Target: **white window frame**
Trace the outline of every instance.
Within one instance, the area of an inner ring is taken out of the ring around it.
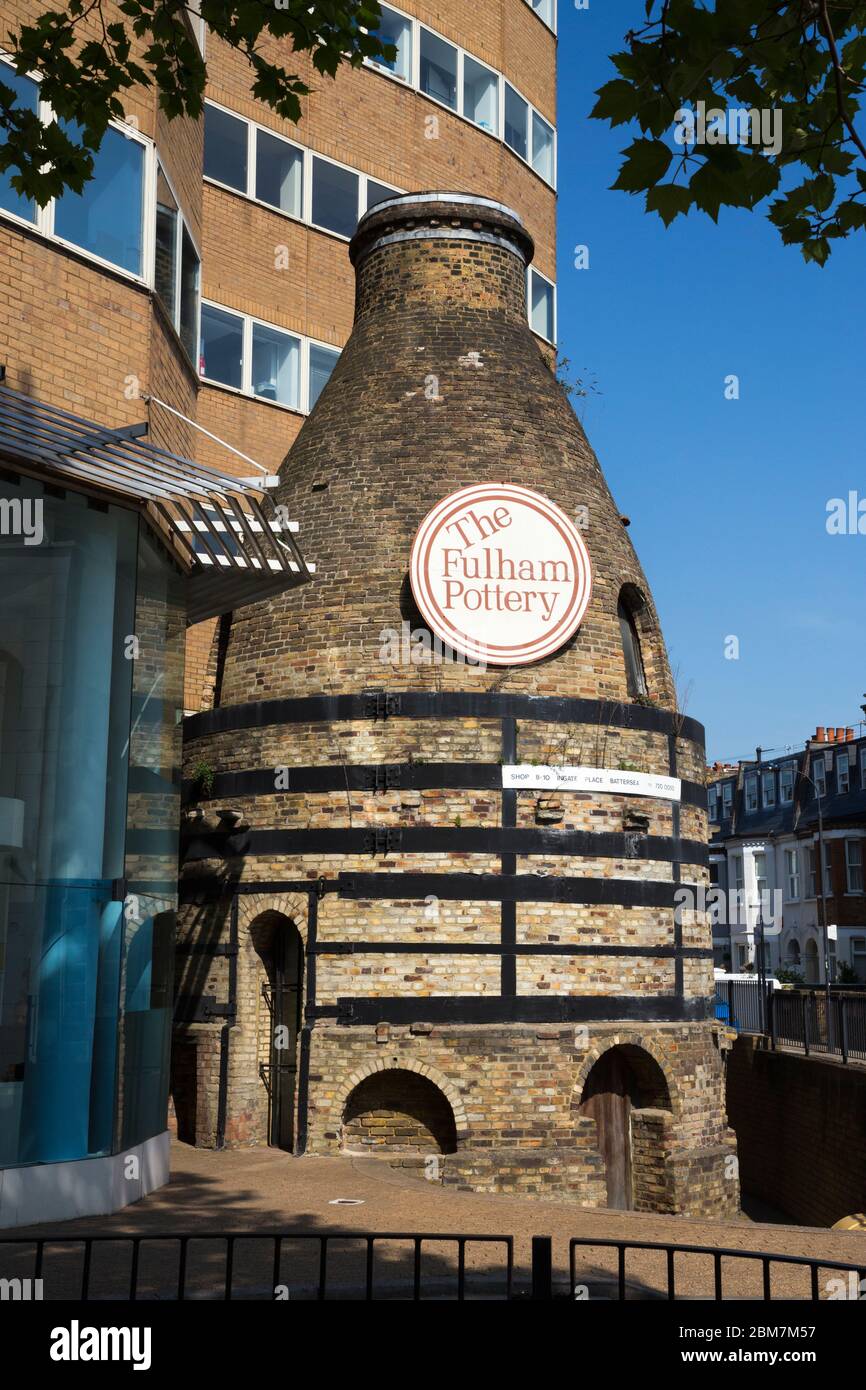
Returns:
[[[550,23],[543,17],[535,7],[531,0],[525,0],[529,7],[542,24],[554,35],[557,33],[557,0],[550,0],[552,15]]]
[[[201,249],[185,216],[180,198],[163,161],[155,150],[153,188],[153,215],[152,260],[149,274],[154,296],[168,317],[177,336],[185,350],[181,336],[180,313],[182,286],[182,266],[183,234],[185,229],[198,259],[198,280],[196,317],[193,352],[190,356],[198,378],[198,358],[200,345],[202,289],[202,258]],[[177,205],[177,223],[175,237],[176,274],[174,290],[174,306],[170,310],[156,290],[155,279],[156,245],[155,227],[156,223],[156,193],[158,177],[160,170]]]
[[[845,794],[851,789],[850,766],[850,757],[847,750],[838,750],[835,761],[836,786],[837,794]],[[843,775],[845,784],[843,787]]]
[[[557,340],[557,285],[534,266],[528,266],[526,282],[527,316],[532,332],[544,341],[548,342],[555,347]],[[533,274],[546,283],[552,290],[553,339],[549,339],[544,334],[538,333],[532,326],[531,312],[532,308],[532,278]]]
[[[817,792],[821,797],[825,797],[827,793],[827,762],[822,754],[814,760],[812,771],[812,780]]]
[[[773,771],[764,771],[761,775],[761,805],[764,810],[775,809],[776,805],[776,796],[775,775]]]
[[[796,771],[795,764],[790,762],[782,765],[779,770],[779,805],[788,805],[792,804],[794,797],[794,790],[796,778]],[[790,794],[785,796],[786,783],[790,777]]]
[[[369,58],[364,59],[362,66],[388,80],[394,81],[404,88],[410,86],[423,98],[453,116],[457,116],[475,129],[504,143],[504,102],[506,81],[527,105],[527,158],[522,156],[510,146],[505,146],[518,158],[547,186],[555,190],[557,185],[557,126],[532,104],[505,74],[443,34],[431,25],[404,11],[396,5],[387,2],[387,8],[411,24],[412,32],[412,52],[411,77],[409,81]],[[420,41],[422,28],[457,51],[457,103],[454,109],[420,88],[421,63]],[[497,129],[492,132],[477,124],[464,110],[464,60],[467,56],[497,77],[498,92]],[[552,179],[548,180],[535,169],[532,163],[532,121],[534,113],[552,130]]]
[[[799,850],[796,846],[792,848],[785,848],[784,852],[785,884],[787,901],[796,902],[800,900],[800,890],[801,882]]]
[[[864,841],[860,838],[845,839],[846,891],[848,895],[862,896],[864,892],[864,858],[863,851]],[[858,860],[856,864],[852,862],[851,848],[857,846]],[[859,877],[859,887],[852,886],[852,876],[855,872]]]
[[[725,782],[722,786],[722,812],[725,819],[730,817],[733,804],[733,785],[729,782]]]
[[[712,823],[716,823],[718,819],[718,813],[717,809],[718,803],[718,792],[715,786],[708,787],[708,820]]]
[[[861,790],[866,790],[866,743],[859,748],[860,787]]]
[[[200,304],[226,313],[242,321],[241,360],[241,387],[234,387],[199,372],[199,380],[205,385],[295,414],[310,414],[310,350],[313,345],[340,354],[343,349],[336,344],[317,339],[222,303],[200,295]],[[297,406],[288,405],[280,401],[274,401],[255,393],[252,388],[252,345],[254,324],[282,334],[299,342],[299,402]]]
[[[144,152],[142,167],[142,220],[141,271],[131,271],[59,235],[54,229],[55,199],[51,199],[43,208],[36,205],[34,221],[0,207],[0,218],[14,223],[112,273],[150,289],[153,287],[153,268],[155,252],[155,223],[156,153],[153,141],[128,124],[112,119],[108,127],[141,146]],[[50,103],[43,100],[40,92],[37,102],[37,115],[44,125],[55,119]],[[3,65],[11,68],[13,64],[5,51],[0,51],[0,73]],[[28,72],[24,76],[39,85],[41,81],[40,73]]]
[[[751,814],[759,810],[760,798],[759,781],[756,773],[750,773],[745,777],[744,786],[744,794],[745,810],[747,814]],[[752,804],[752,791],[754,791],[754,804]]]

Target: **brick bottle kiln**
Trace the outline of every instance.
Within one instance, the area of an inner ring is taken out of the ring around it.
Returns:
[[[703,728],[678,712],[657,615],[625,527],[580,425],[527,325],[525,296],[532,241],[514,212],[482,198],[426,193],[390,200],[365,215],[350,248],[357,275],[356,324],[331,380],[283,466],[278,499],[300,523],[317,575],[303,590],[236,612],[216,645],[218,707],[186,721],[187,778],[210,789],[192,812],[183,875],[174,1096],[180,1135],[208,1145],[274,1143],[298,1152],[365,1151],[477,1190],[567,1193],[583,1204],[722,1215],[738,1207],[734,1138],[724,1117],[722,1041],[707,1004],[712,984],[711,940],[704,917],[673,909],[678,885],[707,881]],[[577,632],[543,660],[486,668],[431,644],[407,571],[417,529],[441,500],[468,486],[498,483],[532,491],[578,522],[592,569],[592,593]],[[607,769],[593,791],[504,786],[512,765]],[[622,771],[679,780],[679,799],[615,791]]]

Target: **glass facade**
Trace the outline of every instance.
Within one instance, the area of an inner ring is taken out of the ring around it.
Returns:
[[[165,1130],[179,809],[184,615],[183,579],[133,511],[70,493],[46,496],[40,484],[24,478],[17,484],[0,480],[0,503],[7,523],[20,515],[40,519],[27,534],[6,523],[0,542],[0,1166],[54,1162],[111,1154]]]

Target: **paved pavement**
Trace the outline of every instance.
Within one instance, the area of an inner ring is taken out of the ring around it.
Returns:
[[[866,1275],[866,1234],[786,1225],[761,1210],[762,1219],[715,1222],[642,1213],[586,1210],[566,1202],[457,1192],[395,1171],[375,1159],[346,1157],[294,1157],[268,1148],[216,1152],[174,1144],[172,1182],[148,1198],[110,1218],[95,1218],[1,1234],[18,1236],[96,1234],[193,1234],[184,1275],[188,1297],[221,1297],[225,1276],[225,1243],[202,1240],[204,1232],[285,1232],[310,1234],[365,1232],[513,1235],[516,1287],[527,1284],[532,1235],[552,1235],[557,1286],[567,1295],[570,1288],[568,1245],[569,1237],[686,1244],[801,1255],[859,1265]],[[236,1291],[254,1297],[272,1297],[275,1284],[290,1298],[311,1297],[318,1281],[320,1242],[286,1241],[276,1279],[273,1241],[237,1241],[232,1275]],[[575,1281],[580,1296],[609,1297],[616,1294],[617,1251],[594,1246],[578,1249]],[[172,1297],[179,1271],[177,1244],[142,1246],[138,1275],[143,1296]],[[127,1295],[132,1246],[113,1244],[95,1249],[90,1274],[93,1296]],[[328,1247],[328,1289],[348,1297],[364,1284],[366,1244],[356,1239]],[[662,1251],[631,1251],[625,1263],[629,1297],[648,1298],[664,1296],[667,1259]],[[478,1243],[467,1247],[465,1258],[469,1291],[496,1292],[504,1288],[505,1247]],[[82,1246],[46,1250],[45,1298],[77,1296],[82,1270]],[[414,1274],[412,1244],[375,1242],[376,1291],[396,1293]],[[454,1242],[423,1246],[422,1283],[424,1294],[444,1296],[456,1281],[457,1248]],[[713,1297],[713,1257],[700,1254],[676,1256],[675,1273],[679,1296]],[[761,1298],[761,1262],[725,1257],[722,1267],[725,1298]],[[809,1298],[810,1276],[806,1268],[772,1265],[773,1298]],[[22,1264],[32,1258],[32,1245],[0,1257],[0,1275],[33,1273]],[[818,1283],[824,1297],[828,1279],[840,1277],[822,1269]],[[340,1198],[359,1205],[333,1205]]]

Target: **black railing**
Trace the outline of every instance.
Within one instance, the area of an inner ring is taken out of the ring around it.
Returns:
[[[818,1300],[861,1297],[866,1284],[866,1268],[822,1258],[681,1244],[578,1237],[569,1240],[567,1276],[557,1274],[551,1236],[532,1237],[530,1264],[516,1277],[513,1236],[427,1233],[374,1233],[348,1231],[323,1233],[278,1232],[5,1237],[0,1240],[0,1277],[4,1297],[80,1301],[215,1300],[488,1301],[574,1299],[634,1300],[647,1299],[741,1298]],[[774,1276],[789,1271],[783,1288]]]
[[[620,1301],[645,1297],[642,1288],[646,1275],[642,1272],[639,1284],[630,1277],[627,1260],[628,1252],[654,1253],[664,1257],[663,1269],[664,1296],[668,1301],[683,1298],[706,1297],[719,1301],[727,1297],[773,1299],[773,1278],[774,1266],[796,1269],[808,1274],[808,1301],[819,1301],[823,1298],[862,1298],[864,1286],[864,1270],[850,1265],[812,1257],[656,1242],[641,1242],[591,1238],[571,1238],[569,1245],[569,1273],[572,1296],[592,1286],[581,1282],[581,1274],[577,1267],[577,1251],[590,1248],[616,1251],[616,1273],[608,1296]],[[726,1294],[724,1261],[738,1261],[742,1271],[744,1261],[760,1267],[760,1293],[731,1292],[730,1281]],[[677,1277],[677,1257],[698,1257],[704,1270],[691,1269],[689,1291],[680,1293]],[[836,1284],[825,1278],[822,1286],[821,1271],[833,1271]],[[791,1291],[788,1287],[776,1296],[781,1299],[791,1298]],[[711,1291],[704,1291],[711,1278]]]
[[[831,987],[828,1012],[827,994],[823,987],[817,988],[780,989],[768,986],[763,999],[759,980],[751,981],[719,981],[715,984],[715,1018],[740,1032],[766,1036],[772,1047],[790,1047],[801,1049],[806,1056],[815,1053],[837,1056],[845,1063],[851,1061],[866,1061],[866,993],[848,992]]]

